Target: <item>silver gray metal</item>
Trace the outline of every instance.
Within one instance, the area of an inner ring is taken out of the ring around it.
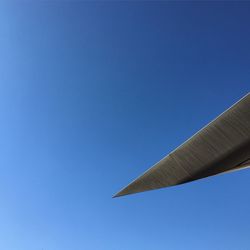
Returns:
[[[215,119],[176,149],[131,183],[112,197],[116,197],[140,192],[172,186],[181,184],[210,176],[242,169],[250,166],[250,94],[248,94]]]

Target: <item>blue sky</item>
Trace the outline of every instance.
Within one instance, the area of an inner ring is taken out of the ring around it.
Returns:
[[[248,92],[250,85],[250,2],[244,2],[106,2],[36,1],[12,2],[0,3],[0,200],[0,249],[9,250],[160,250],[208,250],[247,250],[250,246],[250,203],[249,188],[250,172],[246,170],[203,180],[180,186],[114,199],[112,195],[180,144]]]

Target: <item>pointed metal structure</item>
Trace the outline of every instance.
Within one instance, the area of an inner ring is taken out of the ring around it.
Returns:
[[[176,149],[131,183],[126,187],[113,196],[115,197],[152,190],[176,185],[223,173],[234,171],[245,168],[250,167],[250,92],[235,104],[202,129]]]

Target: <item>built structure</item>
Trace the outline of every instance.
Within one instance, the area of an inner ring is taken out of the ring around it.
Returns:
[[[215,119],[172,152],[165,157],[122,190],[117,193],[114,197],[167,187],[181,184],[200,179],[206,177],[242,169],[250,166],[250,94],[248,94]]]

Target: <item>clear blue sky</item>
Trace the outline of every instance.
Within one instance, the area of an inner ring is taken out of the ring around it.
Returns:
[[[18,1],[10,3],[0,3],[0,200],[0,249],[7,250],[203,250],[250,250],[250,171],[246,170],[203,180],[180,186],[114,199],[112,195],[184,141],[249,91],[250,81],[250,2],[214,2],[65,2],[56,1],[52,2]]]

